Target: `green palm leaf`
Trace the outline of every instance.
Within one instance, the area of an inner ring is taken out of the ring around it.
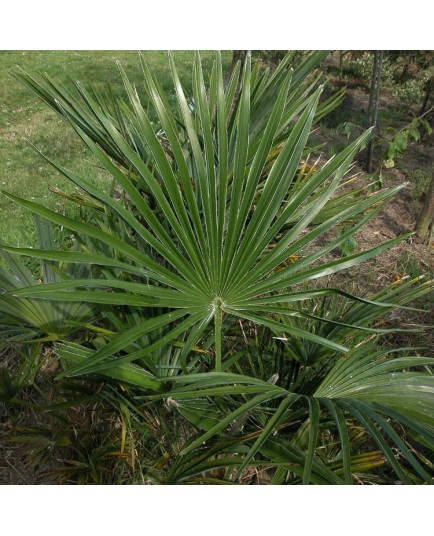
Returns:
[[[45,220],[68,229],[80,239],[80,251],[56,251],[48,239],[38,250],[4,247],[2,256],[30,255],[43,260],[44,285],[35,285],[30,273],[14,261],[12,266],[21,283],[14,286],[12,276],[3,275],[5,304],[24,303],[36,314],[35,304],[69,303],[71,308],[99,304],[114,330],[106,330],[104,343],[92,350],[70,344],[58,349],[65,365],[60,377],[99,375],[144,391],[149,401],[171,398],[174,407],[200,431],[184,447],[170,477],[174,482],[222,466],[236,468],[238,477],[249,465],[267,462],[276,472],[276,480],[309,483],[352,483],[355,468],[379,465],[379,451],[402,482],[430,481],[428,465],[398,435],[387,419],[391,419],[432,443],[434,439],[433,377],[412,367],[433,366],[429,358],[393,355],[362,340],[363,332],[382,333],[372,322],[392,307],[401,306],[432,287],[432,283],[413,290],[391,288],[368,300],[334,289],[308,289],[307,283],[355,267],[400,242],[400,237],[374,248],[330,261],[324,256],[347,240],[380,211],[400,188],[381,191],[369,196],[340,198],[338,191],[358,151],[365,146],[372,132],[368,131],[303,180],[299,180],[300,166],[314,122],[341,99],[320,104],[322,89],[310,72],[324,57],[324,52],[312,53],[294,70],[289,69],[290,54],[272,74],[252,70],[250,57],[225,86],[221,59],[218,53],[207,89],[198,53],[195,58],[191,93],[181,84],[173,58],[168,55],[178,109],[171,108],[168,97],[141,58],[145,88],[151,109],[144,105],[125,72],[119,68],[129,103],[108,103],[79,85],[80,100],[46,79],[42,85],[26,75],[18,75],[68,120],[124,196],[119,201],[57,163],[55,168],[104,208],[104,215],[94,224],[78,221],[6,192],[9,198]],[[229,371],[234,363],[242,370],[243,351],[230,352],[238,320],[283,337],[290,372],[286,386]],[[340,446],[340,458],[323,456],[320,447],[325,427],[331,427]],[[64,265],[98,266],[96,275],[71,278],[57,276]],[[345,302],[336,316],[308,308],[320,298]],[[371,443],[366,451],[354,452],[349,438],[356,422]],[[326,233],[349,220],[353,226],[329,240]],[[200,343],[207,349],[203,365],[193,349]],[[313,247],[318,239],[325,239],[323,246]],[[158,118],[157,126],[150,118],[153,112]],[[403,455],[404,463],[395,454],[395,449]]]
[[[306,67],[293,73],[282,68],[272,76],[282,81],[264,123],[264,134],[253,156],[249,158],[251,113],[250,62],[245,63],[242,78],[242,87],[233,127],[228,131],[226,125],[230,124],[219,55],[213,77],[216,113],[212,110],[205,86],[199,56],[197,54],[193,74],[193,92],[197,101],[194,111],[189,106],[172,58],[170,62],[180,113],[185,130],[188,152],[181,148],[176,128],[177,117],[166,106],[166,100],[144,64],[146,84],[161,119],[174,160],[170,161],[166,148],[156,135],[137,94],[122,70],[122,75],[132,108],[135,127],[145,142],[162,182],[135,151],[93,97],[81,91],[98,122],[110,136],[118,152],[144,183],[158,207],[159,217],[152,209],[149,202],[121,170],[113,165],[101,149],[84,131],[80,122],[74,120],[74,127],[90,149],[128,195],[134,208],[133,212],[79,177],[56,164],[57,169],[124,222],[149,245],[149,254],[127,244],[111,232],[67,218],[30,202],[5,194],[31,211],[71,230],[101,242],[112,251],[112,256],[77,253],[78,261],[97,263],[136,275],[136,293],[85,291],[76,292],[73,300],[140,306],[182,308],[184,313],[206,322],[214,318],[216,349],[216,371],[221,369],[222,321],[225,315],[234,315],[278,329],[294,337],[301,337],[344,352],[346,347],[286,324],[278,324],[257,301],[255,314],[250,309],[251,301],[284,292],[292,285],[351,267],[392,246],[395,242],[312,269],[305,269],[306,260],[274,273],[290,254],[303,246],[296,240],[331,197],[348,168],[355,153],[367,141],[365,134],[325,166],[291,199],[287,197],[306,144],[318,105],[320,90],[307,97],[301,114],[263,184],[261,177],[269,152],[282,129],[282,119],[290,90],[298,76],[304,77]],[[360,212],[355,203],[320,226],[317,236],[341,218]],[[293,211],[305,202],[309,203],[304,214],[296,225],[285,231],[285,226]],[[392,196],[392,192],[370,197],[363,205],[362,211],[378,210],[378,203]],[[45,286],[38,295],[60,300],[68,299],[68,293]],[[97,361],[68,370],[69,374],[90,371]],[[73,256],[68,252],[55,254],[47,252],[47,256],[65,261]],[[323,184],[328,184],[309,206],[310,196]],[[277,247],[268,248],[278,237]],[[110,345],[103,355],[109,358]],[[190,338],[192,346],[198,341]]]

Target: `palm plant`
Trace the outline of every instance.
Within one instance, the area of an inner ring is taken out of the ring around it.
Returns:
[[[193,66],[192,99],[187,98],[170,54],[169,58],[178,108],[177,113],[142,59],[145,88],[159,125],[155,127],[135,88],[120,67],[130,104],[121,124],[99,98],[81,90],[98,135],[65,99],[55,104],[125,195],[118,200],[55,162],[54,167],[106,209],[99,226],[77,221],[9,193],[4,194],[37,215],[76,233],[83,247],[75,252],[2,247],[7,251],[47,260],[100,266],[100,275],[14,289],[11,293],[14,297],[97,304],[123,312],[124,323],[105,335],[104,342],[92,349],[70,344],[59,350],[66,366],[60,377],[105,375],[129,385],[151,400],[170,399],[178,411],[203,433],[188,442],[175,461],[167,482],[179,482],[224,466],[224,480],[238,479],[249,465],[274,467],[274,482],[352,483],[354,468],[373,467],[387,461],[403,482],[430,481],[430,465],[404,442],[387,420],[392,419],[411,430],[416,442],[433,447],[433,378],[428,372],[406,373],[409,367],[431,367],[432,359],[407,355],[399,358],[374,346],[378,334],[385,331],[372,324],[380,314],[402,304],[391,292],[372,299],[358,297],[334,288],[306,288],[306,284],[360,264],[399,242],[401,237],[371,249],[329,261],[325,255],[347,241],[393,197],[400,187],[350,199],[339,205],[333,200],[357,153],[372,135],[368,131],[308,176],[309,180],[295,182],[314,121],[325,110],[319,106],[322,87],[305,86],[304,78],[321,55],[310,55],[301,68],[287,69],[289,59],[272,75],[252,71],[249,57],[243,67],[239,95],[233,78],[225,88],[221,59],[218,53],[207,90],[198,53]],[[283,359],[308,367],[306,379],[283,386],[274,380],[229,371],[234,362],[230,335],[238,321],[260,326],[287,346]],[[341,445],[338,455],[323,462],[317,452],[318,439],[327,426],[334,428]],[[329,297],[346,300],[354,305],[336,317],[315,312],[308,304]],[[380,451],[351,452],[349,428],[356,420]],[[349,220],[353,224],[319,246],[316,241]],[[406,464],[399,462],[389,443],[399,450]],[[368,332],[372,342],[354,337]],[[432,288],[432,281],[423,287],[422,293]]]
[[[109,86],[105,95],[96,92],[91,86],[87,89],[82,83],[71,81],[72,90],[59,82],[53,80],[43,73],[31,74],[18,67],[12,70],[12,75],[22,84],[34,93],[57,113],[67,120],[77,125],[115,161],[126,169],[130,169],[129,161],[119,149],[102,122],[101,117],[107,118],[123,136],[128,144],[146,161],[151,157],[146,141],[140,134],[141,126],[133,108],[129,103],[115,97]],[[288,67],[294,67],[294,73],[285,103],[284,118],[279,134],[274,143],[276,149],[286,138],[285,128],[307,104],[306,97],[312,93],[323,76],[314,70],[327,55],[327,51],[320,51],[307,54],[304,60],[294,65],[295,55],[294,51],[287,55],[274,72],[268,69],[262,70],[258,63],[254,68],[250,82],[252,109],[249,132],[252,148],[258,144],[272,106],[277,95],[277,89],[285,76]],[[226,89],[228,123],[233,124],[236,120],[237,107],[239,96],[238,92],[241,64],[237,63]],[[341,89],[319,105],[314,118],[314,122],[318,121],[342,103],[345,96],[345,89]],[[157,115],[150,109],[150,118],[162,143],[165,141],[164,131]],[[173,97],[164,93],[157,79],[153,81],[159,89],[165,106],[169,107]],[[177,124],[185,131],[182,115],[173,110],[173,116]],[[96,116],[93,111],[97,102],[101,116]],[[196,100],[189,97],[189,106],[194,108]],[[210,77],[216,76],[215,66]],[[209,97],[216,99],[216,93]]]
[[[90,272],[87,266],[78,266],[74,264],[59,266],[48,260],[41,260],[37,276],[13,253],[0,249],[0,255],[6,266],[0,266],[0,332],[3,336],[2,345],[12,341],[28,341],[42,336],[47,340],[56,340],[61,339],[75,331],[83,328],[83,324],[95,318],[95,312],[91,305],[81,303],[61,302],[43,302],[26,298],[18,298],[10,296],[14,291],[31,286],[39,286],[77,277],[89,276]],[[54,248],[54,240],[52,228],[49,222],[36,218],[36,226],[41,247]]]

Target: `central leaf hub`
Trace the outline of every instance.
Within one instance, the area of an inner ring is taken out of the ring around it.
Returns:
[[[216,297],[214,300],[214,307],[220,309],[224,305],[222,299],[220,297]]]

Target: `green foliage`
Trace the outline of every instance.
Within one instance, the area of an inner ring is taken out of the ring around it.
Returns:
[[[16,254],[8,252],[6,247],[0,244],[0,255],[6,266],[0,266],[0,330],[5,340],[14,341],[33,339],[37,337],[46,337],[46,340],[57,340],[83,328],[83,324],[95,317],[94,310],[91,305],[58,301],[52,302],[13,297],[12,293],[16,290],[30,286],[41,287],[41,283],[48,284],[80,277],[89,277],[93,271],[86,266],[78,266],[74,264],[67,264],[59,265],[48,260],[39,261],[38,273],[35,277]],[[36,218],[36,226],[39,237],[40,247],[54,248],[54,239],[51,225],[47,222]]]
[[[365,54],[365,55],[351,59],[348,63],[346,67],[346,72],[351,74],[358,78],[361,78],[365,80],[369,80],[371,76],[373,67],[373,59],[372,55]]]
[[[392,87],[391,92],[394,99],[398,106],[407,108],[413,105],[420,105],[422,102],[425,94],[424,87],[428,79],[427,77],[424,77],[420,80],[413,80],[415,79],[408,80],[401,84],[397,84]]]
[[[382,86],[390,92],[399,107],[408,108],[415,104],[421,104],[424,94],[424,87],[430,75],[430,69],[432,69],[432,54],[428,51],[385,51],[385,56],[382,67]],[[372,52],[362,51],[349,51],[346,56],[343,71],[345,77],[351,76],[362,81],[368,86],[372,77],[374,58]]]
[[[368,84],[372,77],[374,58],[373,54],[370,52],[361,51],[357,52],[352,52],[345,63],[345,67],[343,71],[346,76],[350,75]],[[390,61],[385,60],[383,63],[382,80],[386,86],[393,81],[394,69]]]
[[[354,253],[356,251],[357,247],[357,240],[353,237],[355,236],[350,236],[341,246],[341,248],[342,252],[346,255],[350,255]],[[351,231],[351,226],[347,225],[342,228],[341,231],[342,234],[345,234]]]
[[[403,156],[410,140],[413,140],[419,142],[424,132],[428,135],[431,135],[433,131],[428,121],[420,117],[412,120],[410,124],[403,127],[400,131],[396,132],[392,129],[387,129],[386,135],[392,133],[394,138],[387,140],[388,147],[384,157],[385,159],[384,164],[386,168],[394,167],[396,159]]]
[[[252,57],[256,59],[257,58],[262,61],[274,65],[278,65],[288,54],[288,52],[291,52],[294,64],[300,63],[303,59],[309,55],[309,51],[304,51],[296,50],[298,51],[276,50],[260,50],[256,51],[252,51]]]
[[[68,121],[114,183],[110,193],[46,158],[94,204],[94,221],[80,221],[4,191],[5,196],[45,220],[69,230],[75,238],[75,250],[59,251],[46,241],[38,250],[1,246],[6,255],[24,255],[39,259],[59,277],[55,279],[44,273],[43,284],[30,283],[7,288],[7,299],[94,308],[99,316],[70,323],[87,329],[84,338],[75,340],[65,331],[56,347],[62,369],[59,380],[105,383],[104,395],[123,416],[124,426],[143,437],[164,437],[143,463],[151,480],[166,483],[252,482],[251,468],[263,468],[274,484],[351,484],[356,478],[378,478],[378,467],[398,482],[419,484],[432,481],[432,469],[424,450],[432,453],[434,442],[433,376],[425,370],[434,362],[403,347],[401,353],[382,348],[381,335],[391,331],[381,326],[380,318],[432,290],[433,282],[411,281],[390,287],[368,299],[326,285],[312,285],[358,265],[397,244],[402,237],[365,251],[355,252],[354,234],[379,212],[401,187],[368,194],[340,191],[356,154],[372,135],[366,131],[320,167],[307,165],[307,145],[313,125],[341,101],[342,93],[320,103],[319,78],[311,71],[325,58],[325,52],[313,52],[297,64],[290,53],[272,73],[251,65],[250,58],[236,69],[226,86],[219,53],[206,83],[199,54],[194,59],[191,94],[181,82],[173,58],[169,55],[176,107],[141,57],[145,97],[138,93],[120,66],[129,104],[115,98],[106,100],[78,85],[80,96],[73,99],[60,85],[16,72],[17,76]],[[88,460],[105,461],[110,442],[95,443],[91,435],[72,465],[99,483],[103,481]],[[330,260],[328,253],[341,248],[347,255]],[[65,268],[74,265],[82,271],[67,277]],[[409,438],[405,442],[394,426],[405,428]]]
[[[40,367],[42,360],[41,354],[42,352],[42,343],[31,345],[24,345],[23,349],[13,346],[11,343],[7,344],[3,343],[0,349],[2,353],[6,353],[5,346],[14,357],[14,361],[18,360],[17,366],[12,366],[7,362],[0,367],[0,402],[8,402],[14,399],[21,390],[33,385],[37,373]]]
[[[74,382],[60,382],[51,386],[49,404],[37,394],[22,400],[14,400],[15,404],[24,404],[38,413],[39,419],[30,425],[25,423],[15,426],[8,435],[8,441],[25,448],[27,452],[27,462],[35,472],[37,482],[55,482],[69,484],[107,484],[122,483],[124,478],[131,480],[133,471],[134,459],[132,452],[134,448],[131,437],[126,428],[125,415],[119,405],[112,404],[109,390],[102,384],[98,385]]]
[[[375,145],[381,147],[382,150],[380,163],[377,170],[372,176],[380,186],[383,186],[383,170],[395,167],[397,160],[404,157],[406,151],[409,143],[413,142],[420,143],[423,137],[432,135],[433,131],[428,121],[421,116],[413,119],[410,123],[406,125],[397,131],[391,127],[386,128],[381,136],[375,137]],[[350,122],[343,122],[337,126],[337,132],[344,134],[349,138],[362,128],[358,125]]]
[[[102,97],[107,94],[126,99],[122,81],[118,75],[116,60],[121,61],[134,80],[140,80],[141,70],[136,51],[87,50],[26,50],[2,50],[0,54],[0,166],[2,173],[0,188],[8,190],[73,217],[79,217],[78,207],[57,195],[50,187],[72,194],[78,194],[77,188],[42,158],[35,158],[34,150],[29,144],[29,140],[48,155],[106,191],[110,189],[109,178],[88,149],[76,135],[74,129],[65,121],[12,76],[10,71],[21,65],[31,73],[43,73],[60,82],[69,92],[74,93],[74,81],[79,80]],[[23,247],[37,247],[38,240],[32,216],[29,212],[4,197],[0,199],[0,217],[1,241]],[[171,77],[166,58],[166,51],[152,50],[142,52],[148,64],[159,73],[159,82],[168,90],[171,86]],[[174,56],[179,66],[182,81],[191,88],[191,61],[194,56],[194,51],[175,51]],[[214,56],[214,51],[201,51],[205,73],[209,72]],[[230,65],[231,51],[224,51],[222,55],[224,70]]]
[[[423,202],[425,198],[427,192],[431,181],[431,177],[428,173],[423,170],[415,170],[409,173],[409,180],[413,185],[412,197],[418,202]]]
[[[426,270],[421,264],[419,260],[411,255],[407,254],[400,260],[400,268],[402,272],[411,278],[415,278],[424,276]]]

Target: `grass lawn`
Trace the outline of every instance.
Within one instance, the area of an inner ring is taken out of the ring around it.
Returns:
[[[123,88],[115,61],[119,59],[131,80],[138,85],[143,81],[137,51],[0,51],[0,188],[18,195],[70,213],[75,207],[50,191],[48,185],[53,186],[70,193],[75,188],[39,156],[29,144],[29,141],[45,154],[61,164],[92,181],[108,184],[108,178],[95,165],[95,161],[74,132],[61,117],[53,112],[10,74],[12,68],[19,66],[31,73],[39,70],[68,85],[68,79],[89,82],[95,88],[103,91],[109,83],[115,94],[123,96]],[[0,194],[0,240],[9,245],[25,247],[36,245],[36,232],[32,216]],[[172,87],[166,51],[144,51],[144,56],[153,73],[157,74],[163,87],[168,89]],[[175,51],[174,56],[182,81],[187,83],[191,75],[193,51]],[[209,70],[214,57],[214,52],[203,51],[204,68]],[[223,53],[224,68],[229,67],[232,54],[228,51]]]

